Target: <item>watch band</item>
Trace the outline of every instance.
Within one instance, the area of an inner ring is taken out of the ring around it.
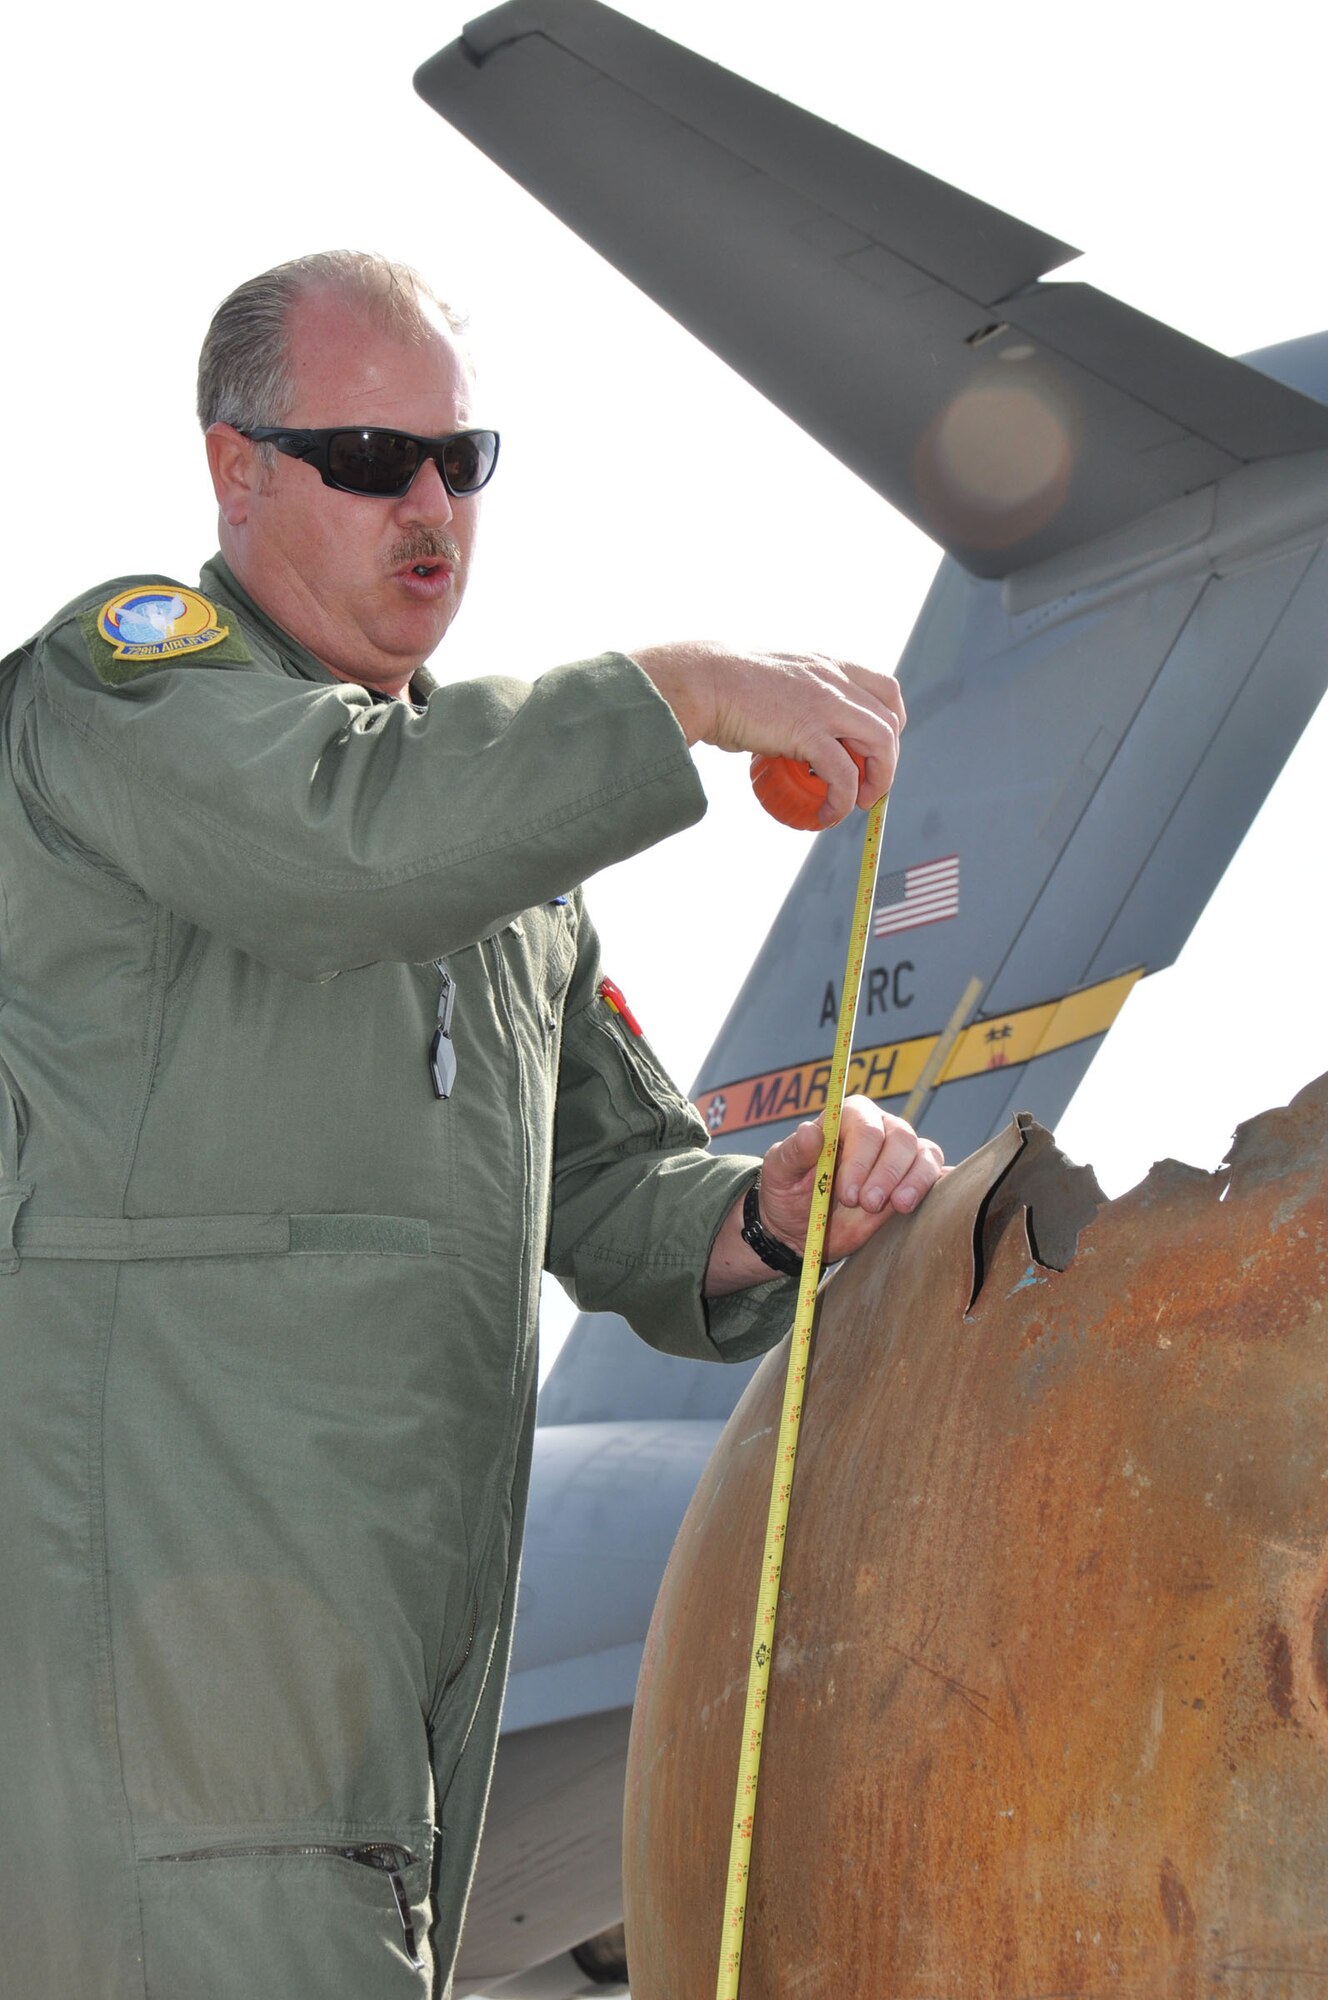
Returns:
[[[796,1277],[801,1274],[803,1259],[801,1253],[766,1231],[761,1221],[759,1206],[759,1178],[750,1185],[744,1198],[741,1234],[743,1239],[764,1263],[781,1274]]]

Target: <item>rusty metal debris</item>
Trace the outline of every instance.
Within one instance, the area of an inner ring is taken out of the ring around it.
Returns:
[[[743,1970],[749,2000],[1021,2000],[1118,1995],[1124,2000],[1301,2000],[1328,1990],[1328,1078],[1244,1127],[1216,1175],[1165,1161],[1130,1195],[1103,1205],[1036,1128],[1020,1122],[958,1168],[907,1225],[890,1227],[826,1289],[809,1383],[766,1729]],[[746,1664],[781,1385],[781,1352],[764,1363],[726,1430],[687,1515],[665,1578],[646,1653],[629,1762],[625,1872],[633,2000],[700,2000],[713,1990]]]

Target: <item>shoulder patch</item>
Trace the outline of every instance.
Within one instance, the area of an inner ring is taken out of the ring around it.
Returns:
[[[216,660],[246,661],[251,657],[240,633],[221,620],[216,606],[197,592],[174,586],[140,585],[117,594],[97,611],[88,610],[78,616],[98,678],[108,685],[120,686],[155,667],[189,664],[202,651],[211,651]]]

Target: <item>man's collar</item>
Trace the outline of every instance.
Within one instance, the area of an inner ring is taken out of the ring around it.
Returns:
[[[282,655],[283,661],[302,677],[316,682],[345,685],[363,685],[336,675],[295,638],[273,620],[242,586],[221,554],[217,552],[200,571],[200,583],[204,593],[235,609],[260,627],[272,640]],[[411,701],[417,707],[424,705],[438,684],[426,665],[422,666],[411,679],[408,690]]]
[[[268,615],[239,582],[221,554],[217,552],[203,567],[200,573],[200,583],[204,592],[240,612],[246,620],[257,624],[276,646],[286,664],[301,677],[320,682],[332,682],[338,678],[306,648]]]

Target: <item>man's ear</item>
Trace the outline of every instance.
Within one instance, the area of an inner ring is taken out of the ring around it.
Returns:
[[[206,448],[211,476],[222,519],[230,526],[240,526],[247,520],[253,495],[264,485],[266,469],[253,442],[228,423],[214,422],[206,432]]]

